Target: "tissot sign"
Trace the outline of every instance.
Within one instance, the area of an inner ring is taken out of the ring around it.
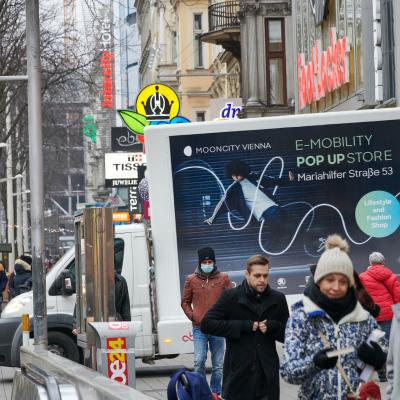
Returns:
[[[331,28],[330,35],[330,45],[326,50],[322,50],[320,41],[316,40],[311,52],[311,60],[307,63],[303,53],[299,53],[297,59],[299,108],[301,110],[310,104],[324,97],[329,93],[337,89],[349,81],[349,52],[347,48],[348,42],[346,37],[341,38],[337,38],[336,28]]]
[[[106,187],[114,187],[137,186],[139,181],[144,177],[144,173],[146,161],[146,157],[144,153],[105,153],[105,181]]]

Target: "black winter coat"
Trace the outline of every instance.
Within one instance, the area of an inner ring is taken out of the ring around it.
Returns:
[[[24,269],[20,264],[15,264],[14,268],[15,274],[9,285],[12,299],[20,294],[30,291],[32,287],[32,272]]]
[[[117,316],[118,320],[127,321],[131,321],[130,304],[129,293],[127,283],[125,279],[122,275],[115,274],[115,303]]]
[[[255,299],[254,295],[250,295],[244,284],[242,284],[235,288],[225,290],[217,302],[207,313],[201,323],[201,329],[203,333],[226,337],[226,350],[223,371],[223,387],[222,394],[225,400],[251,400],[255,398],[255,391],[258,385],[256,369],[261,363],[267,382],[268,400],[279,400],[280,393],[279,384],[279,361],[275,341],[283,342],[286,322],[289,316],[288,306],[284,295],[268,287],[259,300]],[[264,335],[260,330],[253,332],[252,327],[254,321],[262,321],[267,319],[267,331]]]

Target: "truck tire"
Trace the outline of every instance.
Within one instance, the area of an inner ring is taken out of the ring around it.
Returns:
[[[48,350],[53,353],[58,355],[69,359],[75,362],[79,362],[80,357],[79,354],[79,350],[75,341],[68,335],[61,332],[53,331],[48,331]]]

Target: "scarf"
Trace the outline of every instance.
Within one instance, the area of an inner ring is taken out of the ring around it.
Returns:
[[[243,286],[245,290],[246,295],[252,302],[256,302],[258,303],[269,293],[270,289],[269,285],[268,284],[265,290],[265,291],[261,293],[257,292],[254,288],[249,285],[246,279],[243,282]]]
[[[308,285],[304,291],[304,295],[308,297],[331,317],[334,322],[337,323],[346,315],[352,312],[357,305],[357,301],[354,289],[352,286],[347,293],[343,298],[337,299],[331,299],[321,292],[318,286],[313,282]]]

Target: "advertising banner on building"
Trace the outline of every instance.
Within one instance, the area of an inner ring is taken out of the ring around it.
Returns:
[[[385,255],[389,266],[398,273],[400,208],[398,199],[400,188],[398,176],[400,170],[399,141],[400,121],[394,120],[256,130],[169,136],[173,183],[178,255],[181,284],[197,263],[196,257],[198,248],[211,245],[215,249],[219,271],[227,271],[235,282],[243,280],[244,261],[253,254],[263,254],[271,260],[271,286],[287,294],[302,292],[310,274],[308,265],[316,263],[323,251],[327,236],[334,233],[342,235],[350,244],[350,255],[358,272],[368,267],[368,255],[373,251],[380,251]]]

